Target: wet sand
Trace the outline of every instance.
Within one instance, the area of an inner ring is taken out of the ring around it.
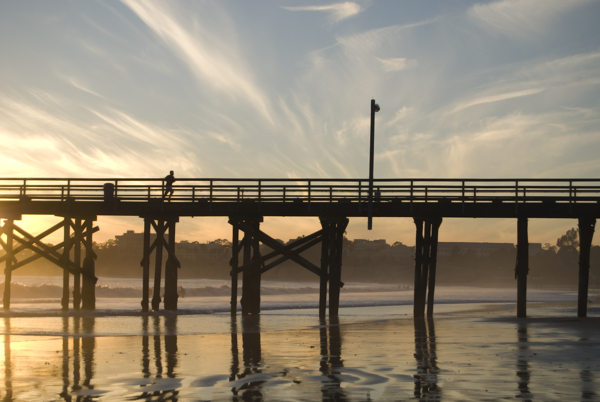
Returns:
[[[259,317],[238,317],[233,322],[227,314],[192,316],[165,315],[138,317],[5,317],[1,323],[0,386],[5,401],[120,401],[131,400],[154,401],[230,401],[247,400],[286,401],[385,401],[422,400],[460,401],[531,400],[547,401],[600,400],[600,318],[576,319],[574,303],[540,304],[532,303],[527,307],[530,318],[517,320],[513,304],[496,303],[439,307],[434,320],[413,321],[409,306],[399,306],[341,309],[339,320],[318,321],[315,310],[277,310],[265,312]],[[590,315],[598,317],[597,308],[591,307]]]

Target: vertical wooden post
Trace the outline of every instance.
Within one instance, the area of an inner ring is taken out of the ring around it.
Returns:
[[[323,231],[321,242],[321,271],[320,282],[319,305],[319,316],[322,320],[326,315],[328,277],[330,254],[329,256],[330,248],[331,222],[321,219],[321,223]]]
[[[237,301],[238,279],[238,271],[237,273],[239,262],[239,229],[237,223],[233,223],[232,246],[232,257],[230,263],[231,269],[230,273],[231,277],[231,316],[235,317],[237,312]],[[234,221],[230,219],[230,222]]]
[[[167,222],[169,234],[168,235],[168,245],[169,249],[168,256],[165,267],[165,291],[164,304],[165,310],[177,310],[177,304],[178,296],[177,292],[178,266],[175,251],[175,231],[176,223],[173,219]]]
[[[4,230],[7,238],[5,251],[6,255],[5,274],[4,286],[3,305],[4,309],[10,309],[11,289],[12,268],[13,258],[13,220],[9,219],[5,219]]]
[[[95,287],[96,281],[94,280],[95,276],[95,260],[96,256],[93,250],[93,240],[92,236],[93,228],[93,219],[87,219],[85,222],[86,233],[85,240],[84,239],[86,254],[83,263],[82,269],[85,274],[82,279],[82,308],[86,310],[95,310]]]
[[[259,248],[259,240],[247,233],[244,243],[244,265],[251,264],[248,268],[244,270],[243,277],[242,315],[260,314],[260,304],[261,298],[260,293],[261,289],[261,270]],[[260,225],[260,221],[250,221],[253,231],[258,232]]]
[[[162,252],[164,240],[164,230],[165,222],[162,220],[157,220],[157,228],[156,232],[157,236],[156,242],[155,263],[155,268],[154,289],[152,301],[152,311],[158,311],[160,306],[161,298],[160,293],[161,281],[162,259]]]
[[[517,289],[517,317],[522,318],[527,316],[526,310],[527,288],[527,277],[529,269],[528,265],[529,255],[528,230],[528,219],[525,217],[519,217],[518,220],[517,243],[517,265],[516,269]]]
[[[82,224],[80,218],[75,218],[74,235],[73,242],[74,252],[74,256],[73,261],[76,271],[73,275],[74,277],[73,302],[73,310],[80,310],[81,296],[81,275],[80,271],[81,267],[81,244]]]
[[[420,286],[421,286],[419,294],[420,299],[419,302],[419,317],[424,317],[425,313],[425,306],[427,298],[427,290],[429,274],[430,257],[431,245],[431,224],[429,220],[425,218],[423,227],[424,233],[423,248],[422,263],[420,281]]]
[[[143,258],[141,262],[143,274],[143,292],[141,304],[143,312],[148,312],[149,308],[149,285],[150,263],[150,239],[151,223],[151,219],[146,217],[144,220],[144,227],[143,250]]]
[[[250,295],[252,291],[251,282],[250,275],[252,274],[245,270],[242,277],[242,296],[240,302],[242,309],[242,315],[250,314],[249,310],[248,301],[251,297]],[[247,266],[251,260],[251,238],[250,233],[244,232],[243,245],[243,266]]]
[[[421,301],[422,299],[421,294],[422,288],[421,284],[422,280],[422,264],[424,244],[423,231],[423,220],[419,218],[413,218],[416,226],[416,234],[415,257],[415,274],[414,281],[413,312],[414,318],[423,318],[423,310],[421,307]]]
[[[427,316],[432,318],[433,314],[434,300],[436,275],[437,257],[438,240],[439,228],[442,222],[442,218],[435,218],[431,220],[432,232],[431,236],[430,257],[429,284],[427,296]]]
[[[577,317],[587,317],[587,311],[588,296],[589,280],[590,254],[592,240],[595,228],[596,218],[579,218],[578,222],[579,228],[580,247],[579,262],[579,275],[578,298],[578,304]]]
[[[339,306],[341,283],[342,260],[343,252],[343,245],[344,233],[348,223],[348,219],[343,217],[340,221],[333,222],[332,226],[330,242],[331,244],[330,252],[329,295],[329,317],[337,317],[339,312]]]
[[[64,242],[62,259],[63,267],[63,294],[61,303],[63,311],[67,311],[69,304],[69,289],[70,281],[68,268],[70,260],[70,254],[71,242],[70,235],[71,219],[65,216],[64,221]]]

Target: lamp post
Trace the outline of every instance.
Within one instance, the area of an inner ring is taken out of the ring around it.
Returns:
[[[369,171],[369,181],[368,204],[368,230],[372,230],[373,196],[373,181],[374,159],[374,139],[375,117],[376,112],[380,111],[380,108],[378,104],[376,104],[374,98],[371,101],[371,114],[370,137],[370,148]]]

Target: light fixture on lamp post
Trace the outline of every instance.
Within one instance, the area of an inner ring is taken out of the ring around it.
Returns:
[[[375,117],[376,112],[380,111],[380,108],[378,104],[376,104],[374,98],[371,101],[371,115],[370,138],[370,148],[369,171],[369,181],[368,204],[368,230],[372,230],[373,196],[373,181],[374,159],[374,139]]]

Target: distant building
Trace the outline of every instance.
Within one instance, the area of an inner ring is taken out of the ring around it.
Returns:
[[[487,256],[497,251],[505,250],[506,251],[510,251],[515,249],[515,245],[512,243],[499,243],[477,242],[439,242],[437,252],[438,257],[447,256],[451,255],[454,249],[458,250],[459,254],[464,254],[471,250],[476,256],[480,257]],[[541,253],[542,249],[541,243],[529,243],[529,252],[531,256]]]
[[[180,242],[176,242],[176,254],[179,260],[186,260],[202,259],[210,261],[222,259],[224,258],[223,252],[224,250],[222,245],[214,241],[203,244],[196,242],[191,242],[184,241]],[[142,259],[143,251],[144,233],[135,233],[134,230],[127,230],[125,234],[115,236],[118,246],[117,250],[119,259],[129,258],[133,257]],[[150,233],[150,246],[155,241],[157,237],[155,233]],[[166,250],[163,255],[167,255]]]
[[[143,251],[144,233],[135,233],[134,230],[127,230],[127,232],[122,235],[116,235],[115,238],[117,242],[118,246],[117,250],[119,259],[134,256],[141,259],[143,255]],[[156,234],[152,233],[150,235],[150,243],[154,242],[156,238]]]

